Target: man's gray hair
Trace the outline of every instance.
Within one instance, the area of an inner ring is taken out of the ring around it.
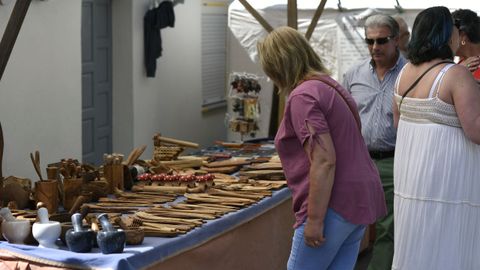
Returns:
[[[397,37],[399,34],[399,26],[395,19],[392,17],[388,15],[380,14],[376,14],[378,15],[373,15],[367,18],[367,19],[364,26],[365,30],[365,33],[368,28],[379,27],[386,27],[390,29],[392,38],[393,37]]]

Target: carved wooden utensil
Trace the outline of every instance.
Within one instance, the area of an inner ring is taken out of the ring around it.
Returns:
[[[2,194],[4,194],[3,179],[3,172],[2,168],[3,158],[4,142],[3,133],[2,127],[0,122],[0,206],[3,206],[3,201]]]
[[[36,151],[35,152],[35,158],[33,154],[34,153],[30,153],[30,157],[33,164],[34,168],[36,172],[39,177],[39,178],[42,182],[44,180],[41,173],[40,164],[40,155],[38,150]]]
[[[3,133],[2,127],[0,122],[0,184],[3,184],[3,172],[2,168],[3,158],[4,142]],[[4,185],[0,185],[0,190],[1,188]]]

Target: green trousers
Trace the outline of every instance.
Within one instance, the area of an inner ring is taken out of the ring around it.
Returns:
[[[393,157],[390,158],[374,160],[380,175],[385,196],[388,214],[383,218],[377,221],[375,226],[376,230],[376,234],[373,250],[372,257],[367,270],[391,270],[394,250],[394,233],[393,194],[394,190],[393,179]]]

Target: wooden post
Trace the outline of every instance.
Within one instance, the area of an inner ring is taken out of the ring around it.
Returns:
[[[287,15],[287,25],[295,29],[298,29],[298,18],[297,1],[295,0],[288,0]],[[283,118],[284,108],[285,110],[286,96],[284,95],[280,95],[279,98],[278,103],[278,107],[277,130]]]
[[[297,1],[295,0],[288,0],[287,15],[287,25],[295,29],[298,29],[298,18]]]
[[[16,2],[9,20],[1,41],[0,44],[0,81],[2,77],[9,58],[19,32],[31,2],[31,0],[21,0]]]
[[[320,17],[323,12],[325,5],[327,0],[322,0],[319,5],[314,15],[308,28],[305,36],[308,41],[310,39],[313,32],[314,31]]]
[[[271,32],[273,29],[273,28],[257,11],[249,4],[247,0],[239,0],[239,1],[247,10],[263,27],[267,32]]]

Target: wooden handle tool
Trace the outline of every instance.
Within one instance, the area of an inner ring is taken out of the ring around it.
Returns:
[[[43,181],[43,179],[40,168],[38,160],[39,160],[39,155],[37,150],[35,153],[35,158],[33,154],[34,153],[30,153],[30,157],[33,164],[34,168],[36,172],[39,177],[40,180]],[[38,155],[38,159],[36,158]]]
[[[69,211],[70,216],[71,215],[78,211],[79,208],[80,210],[80,206],[88,201],[88,196],[80,195],[79,195],[75,201],[73,205]]]
[[[140,158],[140,157],[144,152],[147,146],[146,145],[142,145],[142,146],[137,148],[137,150],[134,155],[132,162],[132,164],[137,160]]]
[[[128,167],[132,166],[135,161],[142,155],[145,150],[147,146],[146,145],[142,145],[141,147],[134,148],[125,161],[124,164],[128,166]]]
[[[3,183],[1,182],[3,179],[3,174],[2,165],[3,161],[4,143],[3,131],[2,129],[1,122],[0,125],[0,184],[1,184],[0,188],[3,187]]]
[[[175,144],[182,146],[193,148],[199,148],[199,144],[186,141],[175,139],[161,136],[157,136],[158,140],[164,142],[168,143]]]
[[[137,150],[137,148],[134,148],[130,153],[127,158],[124,162],[125,165],[127,166],[131,166],[133,163],[133,158]]]

